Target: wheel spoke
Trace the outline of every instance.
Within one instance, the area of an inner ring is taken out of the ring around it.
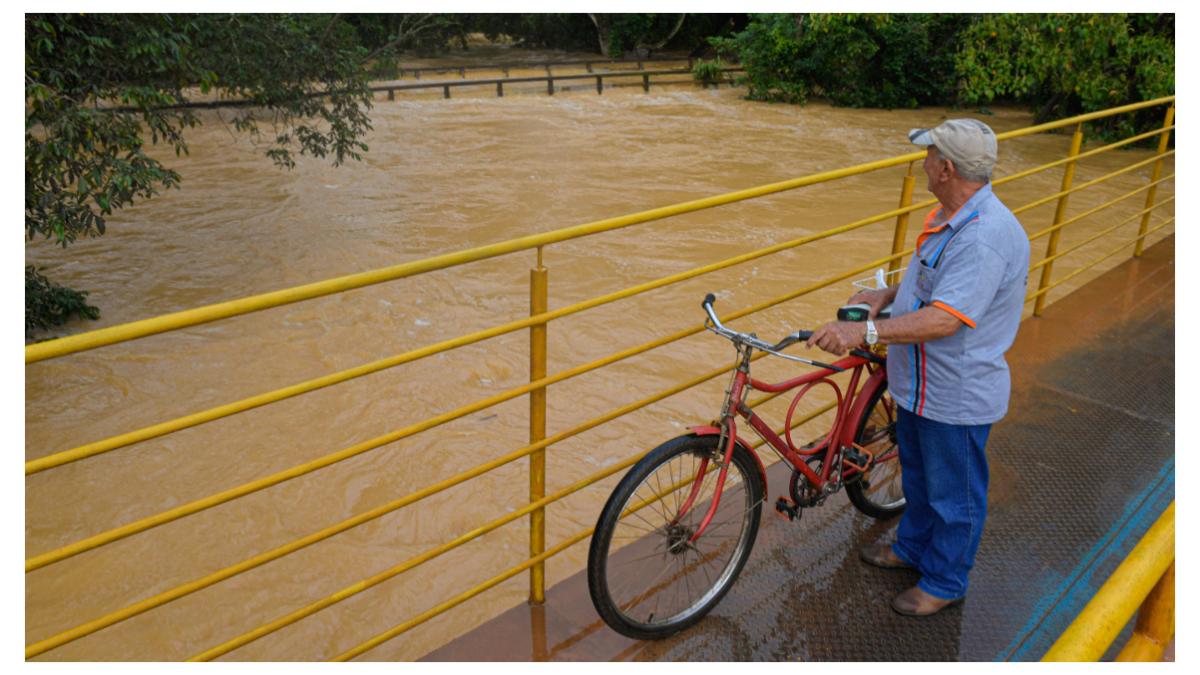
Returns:
[[[743,448],[735,449],[735,460],[725,467],[711,460],[715,439],[697,438],[679,444],[674,452],[652,454],[649,465],[635,465],[625,481],[636,475],[637,484],[616,488],[624,495],[622,504],[610,504],[595,534],[606,542],[601,586],[592,585],[593,598],[606,621],[620,632],[635,638],[679,628],[697,620],[733,582],[750,550],[762,500],[760,485]],[[712,509],[712,515],[702,534],[693,542],[691,538]],[[597,561],[589,559],[589,568]]]

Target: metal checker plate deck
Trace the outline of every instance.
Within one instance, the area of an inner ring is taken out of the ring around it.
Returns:
[[[1174,497],[1174,239],[1170,237],[1047,308],[1042,318],[1026,320],[1008,359],[1014,376],[1009,415],[993,429],[988,447],[990,467],[989,514],[966,602],[925,619],[903,617],[890,610],[889,599],[918,580],[916,571],[872,569],[856,557],[859,546],[891,539],[897,521],[877,522],[858,513],[840,493],[793,524],[765,514],[754,552],[734,587],[713,612],[693,628],[660,642],[639,642],[619,636],[602,624],[591,606],[582,572],[550,588],[544,607],[519,606],[424,657],[428,660],[778,660],[839,661],[1038,660]],[[770,472],[770,498],[785,491],[787,475],[778,464]],[[1109,654],[1113,654],[1129,632],[1128,626]]]

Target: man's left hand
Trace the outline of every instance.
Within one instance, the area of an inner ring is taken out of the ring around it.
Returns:
[[[808,347],[816,346],[830,353],[840,356],[844,355],[851,349],[864,343],[866,331],[866,325],[862,322],[835,321],[825,324],[815,331],[806,343]]]

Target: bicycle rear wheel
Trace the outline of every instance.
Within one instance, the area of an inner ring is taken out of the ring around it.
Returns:
[[[732,586],[749,555],[757,532],[765,490],[758,465],[749,450],[739,444],[735,447],[714,517],[698,539],[690,540],[707,513],[716,493],[719,474],[718,437],[686,435],[666,442],[637,463],[620,482],[600,514],[589,552],[588,581],[592,602],[605,622],[619,633],[640,640],[666,637],[699,621]]]
[[[864,514],[880,519],[893,517],[903,512],[906,502],[903,492],[898,447],[895,434],[896,412],[895,404],[887,393],[886,383],[873,394],[859,423],[855,442],[873,454],[875,461],[865,474],[851,479],[845,487],[848,498]]]

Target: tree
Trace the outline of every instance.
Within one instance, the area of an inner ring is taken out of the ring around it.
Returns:
[[[620,56],[630,49],[644,55],[653,50],[662,48],[677,34],[688,14],[587,14],[596,28],[600,51],[605,57]]]
[[[25,214],[27,238],[51,238],[64,247],[79,238],[104,234],[107,215],[179,184],[181,176],[145,153],[147,143],[166,145],[178,155],[188,152],[183,131],[200,123],[193,108],[217,94],[252,104],[233,109],[227,124],[265,146],[264,154],[280,167],[292,168],[295,153],[330,158],[335,166],[368,150],[361,138],[371,128],[366,112],[372,100],[362,63],[369,54],[356,42],[353,30],[331,15],[135,15],[33,14],[25,17]],[[56,285],[29,266],[26,270],[26,334],[65,322],[72,314],[95,319],[98,311],[85,303],[86,294]]]
[[[971,19],[968,15],[937,14],[755,14],[746,29],[731,38],[710,39],[720,53],[735,54],[745,69],[752,99],[803,103],[812,95],[825,96],[835,104],[856,107],[911,108],[922,104],[950,102],[954,98],[953,51],[941,47]]]
[[[962,32],[956,68],[960,84],[960,98],[964,104],[985,104],[1001,97],[1029,104],[1037,108],[1037,121],[1097,110],[1174,93],[1174,14],[1002,14],[985,16]],[[1126,136],[1161,123],[1161,111],[1151,111],[1137,117],[1123,116],[1106,121],[1101,133],[1110,136]]]
[[[719,52],[735,54],[745,69],[750,98],[802,103],[811,95],[824,96],[837,106],[910,107],[928,104],[951,104],[974,107],[1001,101],[1032,106],[1039,122],[1174,93],[1174,14],[892,14],[756,14],[742,31],[729,38],[709,39]],[[1100,121],[1100,135],[1123,137],[1161,125],[1161,111],[1150,110]]]

